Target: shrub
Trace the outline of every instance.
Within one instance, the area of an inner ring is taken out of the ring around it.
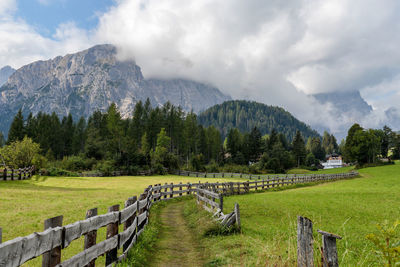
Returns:
[[[13,168],[21,168],[26,167],[32,165],[35,158],[37,158],[40,152],[40,148],[39,144],[33,142],[32,139],[25,136],[22,141],[16,141],[0,149],[0,153],[4,158],[7,165]]]
[[[47,169],[41,169],[41,171],[42,175],[51,176],[61,176],[78,177],[79,175],[79,174],[75,172],[73,172],[66,170],[53,167],[51,167],[46,170]]]
[[[375,252],[381,259],[383,264],[388,267],[396,266],[400,266],[400,229],[398,226],[400,225],[400,221],[398,219],[393,225],[389,225],[388,221],[377,225],[377,229],[379,230],[379,233],[373,234],[369,234],[365,237],[369,240],[375,245],[377,249]]]
[[[206,172],[211,173],[215,173],[219,172],[219,166],[216,162],[215,160],[211,160],[209,164],[205,166],[205,168]]]
[[[114,161],[110,160],[105,160],[97,163],[94,167],[94,169],[99,171],[104,174],[103,175],[107,176],[111,175],[111,174],[115,169],[114,165],[115,163]]]

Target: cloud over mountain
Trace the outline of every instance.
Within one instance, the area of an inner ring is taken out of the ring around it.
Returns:
[[[11,53],[0,52],[0,62],[17,67],[32,60],[76,51],[96,43],[113,43],[119,48],[119,59],[134,59],[143,68],[145,77],[164,78],[183,78],[210,83],[236,98],[246,98],[284,107],[299,118],[312,125],[319,124],[335,133],[341,131],[356,121],[367,127],[378,126],[389,122],[385,112],[390,106],[399,106],[390,95],[397,95],[400,55],[398,49],[400,42],[398,31],[400,24],[400,2],[393,0],[384,1],[374,0],[308,0],[282,1],[242,0],[222,1],[200,0],[193,1],[131,0],[119,0],[106,12],[99,15],[99,26],[91,31],[81,30],[72,23],[60,25],[53,38],[44,38],[28,25],[14,17],[0,23],[0,40]],[[359,91],[373,108],[369,116],[349,117],[338,120],[331,105],[322,104],[310,95],[321,93],[354,92]],[[391,126],[398,129],[400,125],[395,124]],[[379,91],[386,91],[382,96]]]

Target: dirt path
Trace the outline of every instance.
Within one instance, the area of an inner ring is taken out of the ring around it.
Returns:
[[[156,252],[152,261],[152,266],[172,267],[181,266],[202,266],[202,256],[199,248],[195,241],[194,235],[188,226],[183,216],[184,202],[170,203],[161,211],[161,221],[163,225],[161,236],[156,248]]]

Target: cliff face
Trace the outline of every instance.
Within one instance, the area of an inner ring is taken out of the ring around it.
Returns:
[[[0,89],[0,131],[7,132],[10,122],[17,111],[21,108],[24,114],[41,112],[50,113],[54,112],[60,116],[70,113],[76,118],[83,116],[87,118],[96,110],[105,111],[112,102],[116,103],[123,117],[127,117],[131,115],[135,105],[140,100],[145,101],[148,97],[154,106],[163,104],[168,101],[175,105],[179,105],[186,111],[198,112],[214,105],[230,99],[230,97],[224,95],[217,89],[208,85],[187,80],[170,80],[144,79],[140,67],[133,61],[118,61],[116,55],[116,48],[111,45],[99,45],[83,51],[45,61],[39,61],[26,65],[14,72]]]
[[[15,71],[16,70],[9,66],[6,66],[0,69],[0,86],[1,86],[6,83],[8,79]]]

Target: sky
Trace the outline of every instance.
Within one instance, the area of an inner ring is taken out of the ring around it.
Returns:
[[[380,127],[386,124],[400,131],[400,50],[400,0],[295,0],[291,1],[269,0],[83,0],[0,0],[0,66],[7,65],[18,68],[35,60],[46,59],[88,48],[95,44],[110,43],[117,46],[120,60],[135,60],[142,70],[145,77],[170,78],[185,78],[212,84],[233,98],[254,100],[271,105],[282,106],[300,119],[311,125],[319,125],[334,133],[342,133],[355,121],[366,127]],[[310,95],[338,91],[360,91],[362,96],[373,108],[372,114],[342,114],[331,105],[321,105]]]

